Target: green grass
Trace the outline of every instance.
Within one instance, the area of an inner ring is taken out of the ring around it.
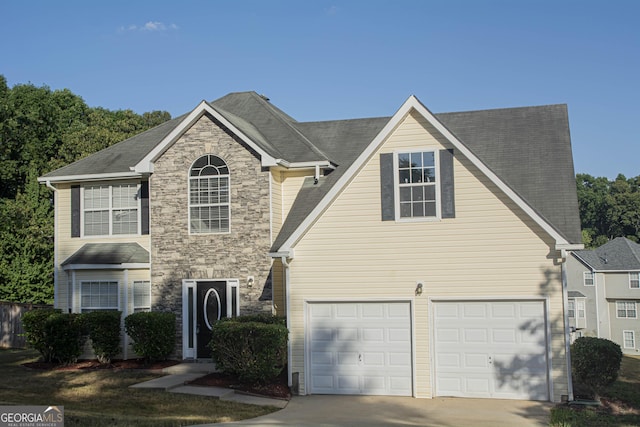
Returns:
[[[214,398],[147,390],[128,389],[130,385],[155,378],[161,375],[142,371],[120,371],[104,370],[82,371],[64,371],[58,370],[44,371],[25,368],[20,364],[37,360],[39,353],[29,350],[0,350],[0,405],[53,405],[64,406],[65,426],[108,426],[163,427],[236,421],[252,418],[274,412],[276,408],[250,405],[221,401]]]
[[[623,427],[640,425],[640,356],[623,356],[619,377],[615,383],[608,387],[601,397],[605,405],[598,407],[577,407],[557,406],[551,410],[551,427],[573,427],[610,426]],[[581,387],[577,383],[576,388]]]

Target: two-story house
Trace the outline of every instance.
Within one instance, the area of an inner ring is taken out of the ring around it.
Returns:
[[[434,114],[412,96],[390,117],[300,123],[254,92],[244,92],[201,103],[189,113],[39,178],[54,191],[56,205],[55,306],[73,312],[101,309],[120,309],[124,315],[140,310],[172,311],[178,319],[176,358],[206,358],[211,326],[218,318],[265,311],[286,317],[290,333],[288,361],[289,382],[297,384],[301,394],[376,394],[424,397],[448,396],[552,400],[571,395],[568,349],[569,336],[563,309],[568,296],[562,273],[568,250],[582,249],[567,111],[564,105]]]
[[[593,250],[574,251],[567,261],[567,268],[569,295],[567,314],[572,330],[572,339],[582,336],[591,336],[609,339],[619,344],[625,354],[639,354],[640,350],[640,319],[637,312],[640,304],[640,245],[626,238],[618,237]]]

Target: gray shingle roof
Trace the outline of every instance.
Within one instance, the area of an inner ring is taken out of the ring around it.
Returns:
[[[70,164],[46,174],[42,177],[47,178],[70,176],[87,175],[122,172],[129,172],[131,167],[135,165],[147,155],[151,151],[173,130],[182,122],[186,115],[172,119],[155,127]]]
[[[63,262],[62,266],[70,265],[87,264],[114,265],[136,263],[150,263],[149,252],[136,243],[100,243],[96,244],[92,243],[84,245],[77,251]]]
[[[586,296],[580,292],[578,291],[568,291],[568,297],[571,298],[586,298]]]
[[[587,250],[575,251],[574,255],[588,264],[588,266],[597,271],[640,271],[640,245],[624,237],[618,237],[599,247],[593,250]]]
[[[581,243],[577,196],[566,105],[550,105],[543,106],[438,114],[434,116],[445,126],[486,165],[571,243]],[[389,121],[389,117],[377,118],[300,123],[254,92],[240,92],[227,95],[208,104],[272,157],[290,162],[308,162],[329,161],[337,167],[334,171],[321,179],[319,185],[305,185],[292,206],[291,211],[273,245],[274,251],[283,243],[317,205],[363,150]],[[43,178],[119,172],[127,172],[150,152],[185,119],[184,115],[48,174]]]
[[[581,243],[582,239],[578,211],[578,203],[566,105],[550,105],[544,106],[489,110],[456,113],[436,114],[437,118],[498,176],[527,202],[559,232],[572,243]]]

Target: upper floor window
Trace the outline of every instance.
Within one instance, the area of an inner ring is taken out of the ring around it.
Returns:
[[[594,286],[595,282],[594,281],[594,276],[593,272],[584,272],[584,286]]]
[[[636,272],[630,272],[629,275],[629,280],[630,288],[635,289],[639,289],[640,287],[640,273]]]
[[[219,157],[212,155],[205,155],[196,160],[191,167],[189,174],[189,216],[190,232],[195,234],[212,233],[222,233],[229,232],[230,216],[229,170],[227,164]]]
[[[636,309],[636,305],[635,301],[617,301],[616,304],[617,318],[637,318]]]
[[[82,207],[83,215],[83,236],[125,235],[139,234],[139,196],[140,188],[139,184],[119,184],[117,185],[92,185],[83,187]]]
[[[438,216],[438,194],[439,190],[437,184],[437,158],[434,151],[426,151],[424,152],[402,152],[397,154],[397,171],[399,214],[400,218],[421,218],[430,217],[434,218]]]

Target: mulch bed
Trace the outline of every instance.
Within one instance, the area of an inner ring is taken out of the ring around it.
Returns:
[[[288,386],[287,371],[285,368],[282,373],[276,378],[266,384],[249,384],[239,381],[237,377],[221,373],[212,373],[190,382],[191,385],[224,387],[232,389],[236,391],[252,395],[276,398],[289,400],[291,397],[291,392]]]
[[[103,364],[95,360],[79,360],[78,362],[70,364],[61,364],[50,362],[33,362],[25,363],[21,365],[31,369],[46,370],[60,370],[64,371],[83,370],[94,370],[105,369],[122,370],[131,369],[160,370],[180,363],[179,361],[171,360],[149,362],[142,359],[112,360],[111,363]]]

